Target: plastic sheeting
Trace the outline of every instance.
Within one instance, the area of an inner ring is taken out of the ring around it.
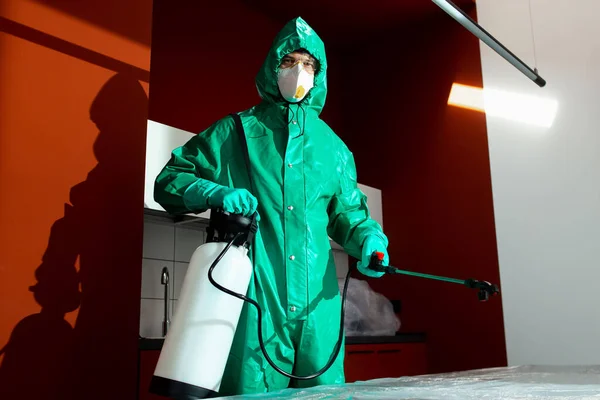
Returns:
[[[366,281],[350,278],[346,298],[345,321],[344,325],[347,336],[394,336],[400,327],[400,321],[393,311],[393,307],[390,301],[384,296],[372,290]],[[345,279],[338,279],[339,291],[343,291]]]
[[[429,400],[548,400],[585,400],[600,399],[600,366],[588,367],[552,367],[524,366],[471,371],[457,373],[388,379],[381,379],[342,385],[323,386],[306,389],[290,389],[264,394],[230,397],[229,399],[267,399],[274,400],[292,399],[307,400],[330,399]]]

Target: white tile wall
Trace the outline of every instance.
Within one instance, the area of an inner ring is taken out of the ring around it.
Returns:
[[[148,299],[141,299],[140,333],[141,337],[162,337],[162,325],[164,317],[164,303],[162,300]],[[170,319],[172,320],[172,302],[169,306]]]
[[[178,298],[190,258],[197,247],[205,242],[205,227],[197,224],[191,225],[180,225],[154,217],[146,216],[144,228],[144,247],[143,256],[140,333],[144,337],[162,337],[162,322],[164,318],[164,287],[161,283],[162,268],[166,266],[169,272],[169,315],[172,321],[175,301],[172,300]]]
[[[188,263],[195,249],[205,242],[205,228],[197,225],[191,226],[192,225],[184,226],[186,225],[176,227],[175,232],[175,261]]]
[[[143,257],[146,258],[166,260],[174,260],[175,242],[175,228],[174,224],[161,221],[157,221],[147,217],[144,226],[144,238]]]

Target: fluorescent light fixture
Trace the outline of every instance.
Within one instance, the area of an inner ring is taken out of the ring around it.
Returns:
[[[530,79],[536,83],[540,87],[544,87],[546,82],[537,72],[537,70],[533,70],[522,61],[490,34],[486,31],[476,22],[450,0],[431,0],[448,14],[487,45]]]
[[[448,104],[454,106],[468,109],[476,111],[485,112],[485,101],[482,88],[454,83],[451,89],[450,95],[448,100]]]
[[[558,102],[555,100],[496,89],[482,88],[464,85],[455,83],[452,87],[448,101],[448,104],[454,106],[487,113],[486,115],[510,120],[537,126],[548,128],[552,126],[558,109]]]

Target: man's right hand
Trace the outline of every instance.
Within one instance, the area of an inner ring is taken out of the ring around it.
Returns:
[[[221,187],[213,192],[208,199],[208,203],[211,207],[220,208],[224,211],[229,213],[240,214],[247,217],[251,216],[256,212],[258,204],[257,200],[250,192],[245,189],[237,189],[226,187]],[[257,215],[257,221],[259,218],[257,213]]]

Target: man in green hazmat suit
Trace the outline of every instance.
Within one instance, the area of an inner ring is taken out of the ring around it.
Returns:
[[[365,195],[358,189],[355,164],[351,152],[319,116],[325,102],[327,62],[323,41],[301,17],[288,22],[276,37],[255,82],[262,100],[257,106],[239,113],[246,136],[250,166],[249,171],[245,163],[244,146],[237,134],[233,118],[229,116],[218,121],[172,153],[172,157],[156,179],[155,198],[170,214],[197,213],[216,208],[249,216],[256,211],[260,217],[259,228],[251,250],[254,271],[247,295],[259,303],[263,311],[263,333],[268,354],[283,371],[303,376],[314,374],[327,363],[338,338],[341,301],[329,237],[342,246],[349,255],[359,259],[358,268],[365,275],[376,277],[383,275],[367,268],[372,252],[382,252],[387,266],[387,239],[378,223],[370,218]],[[273,369],[261,353],[258,339],[256,310],[245,303],[230,354],[219,394],[226,395],[271,391],[284,388],[344,383],[343,349],[329,370],[317,378],[293,381]]]

